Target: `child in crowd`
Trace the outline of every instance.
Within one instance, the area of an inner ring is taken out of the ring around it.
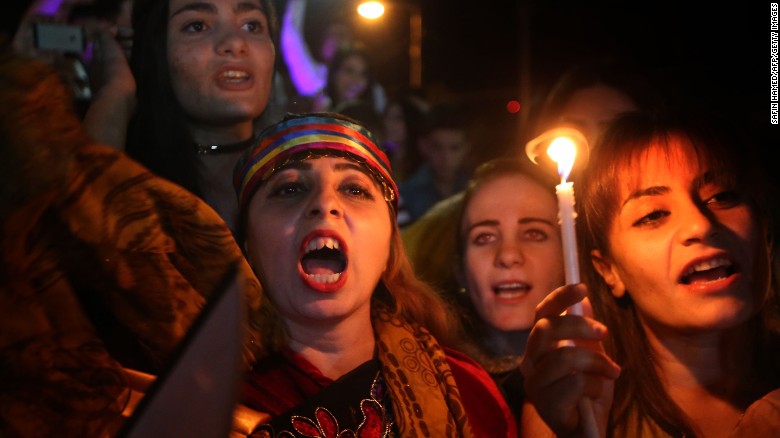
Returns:
[[[403,228],[417,220],[436,203],[464,189],[468,178],[467,159],[470,147],[469,116],[463,107],[457,104],[447,102],[434,105],[427,114],[422,132],[417,145],[425,162],[399,186],[400,198],[399,225]]]

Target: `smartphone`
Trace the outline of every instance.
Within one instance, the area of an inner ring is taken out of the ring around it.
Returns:
[[[35,47],[41,50],[48,50],[76,54],[80,54],[86,49],[86,35],[83,27],[58,23],[36,22],[33,27]]]

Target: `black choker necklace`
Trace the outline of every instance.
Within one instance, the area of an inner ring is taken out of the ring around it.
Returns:
[[[198,155],[224,154],[242,151],[246,149],[255,143],[255,139],[254,136],[246,140],[240,142],[222,145],[212,144],[196,144],[196,151]]]

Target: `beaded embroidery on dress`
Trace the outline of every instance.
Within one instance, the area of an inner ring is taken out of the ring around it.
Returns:
[[[276,432],[270,424],[263,425],[250,436],[254,438],[285,438],[300,437],[323,438],[378,438],[393,437],[392,429],[394,424],[391,406],[381,374],[377,373],[371,386],[369,397],[360,401],[360,410],[362,414],[362,420],[357,428],[353,430],[346,428],[342,430],[335,415],[325,407],[316,407],[312,418],[296,415],[291,416],[290,420],[293,431],[283,430]]]

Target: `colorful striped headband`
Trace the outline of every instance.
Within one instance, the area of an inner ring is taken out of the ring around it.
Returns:
[[[357,122],[339,114],[323,113],[288,116],[282,121],[266,129],[260,134],[259,143],[244,154],[235,167],[233,183],[239,200],[239,211],[242,216],[253,195],[263,181],[295,155],[308,152],[334,152],[348,155],[366,166],[391,193],[388,198],[396,211],[398,206],[397,187],[393,179],[389,160],[385,152],[377,146],[371,133]]]

